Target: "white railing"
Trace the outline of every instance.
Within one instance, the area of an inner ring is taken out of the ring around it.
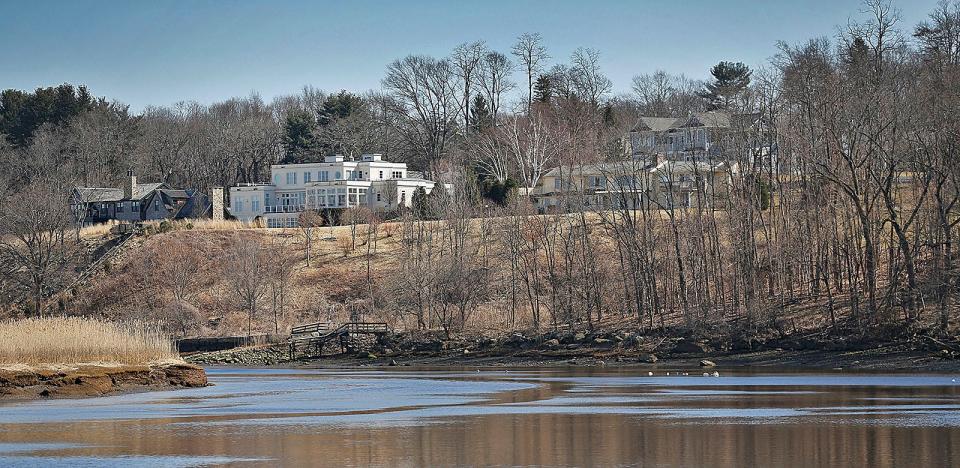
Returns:
[[[289,205],[269,206],[265,207],[265,213],[296,213],[304,211],[306,205],[300,204],[295,205]]]

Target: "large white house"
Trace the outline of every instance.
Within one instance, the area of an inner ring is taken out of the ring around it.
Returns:
[[[406,164],[383,160],[380,154],[362,155],[360,160],[346,161],[343,156],[327,156],[323,162],[299,164],[280,164],[271,166],[272,184],[244,184],[230,188],[229,212],[240,221],[263,220],[267,227],[297,227],[301,212],[307,210],[344,209],[357,206],[364,206],[376,210],[388,210],[403,206],[411,206],[414,191],[421,186],[429,194],[436,183],[423,178],[417,173],[408,171]]]

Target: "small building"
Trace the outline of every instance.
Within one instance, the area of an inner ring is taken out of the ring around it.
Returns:
[[[210,197],[195,190],[170,188],[166,183],[138,183],[136,176],[129,172],[123,188],[79,187],[74,188],[71,198],[71,208],[79,223],[86,225],[112,221],[121,221],[134,222],[152,220],[179,219],[209,217],[211,212]]]
[[[698,161],[672,161],[661,158],[641,158],[603,163],[557,167],[547,172],[530,194],[540,211],[565,211],[574,208],[591,210],[652,208],[659,209],[690,207],[706,204],[725,197],[733,177],[738,171],[738,164],[725,162],[713,163]]]
[[[323,162],[296,164],[279,164],[271,166],[271,183],[241,184],[230,188],[228,212],[241,221],[249,222],[259,219],[268,227],[295,227],[299,225],[300,214],[306,211],[340,210],[361,206],[376,210],[391,210],[402,206],[411,207],[415,190],[422,187],[428,194],[434,189],[435,182],[425,179],[421,174],[407,169],[406,163],[384,161],[380,154],[365,154],[358,160],[347,160],[339,155],[326,157]]]

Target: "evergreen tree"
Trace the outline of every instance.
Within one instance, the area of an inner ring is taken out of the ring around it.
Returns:
[[[0,95],[0,134],[5,134],[9,142],[16,147],[24,147],[28,145],[35,131],[44,124],[63,125],[75,116],[98,107],[105,108],[109,106],[104,99],[95,99],[84,86],[76,86],[64,84],[56,87],[38,88],[33,93],[11,89],[4,90]]]
[[[330,95],[325,99],[317,119],[319,125],[324,126],[329,124],[335,120],[345,118],[349,116],[362,105],[362,97],[341,89],[339,93]]]
[[[730,109],[736,98],[746,91],[750,83],[752,71],[744,64],[740,62],[735,63],[722,61],[711,69],[711,74],[714,78],[699,95],[707,101],[709,110],[724,109]]]
[[[308,162],[316,156],[318,148],[317,138],[315,132],[316,122],[311,113],[304,111],[292,111],[287,117],[284,125],[283,144],[285,151],[285,157],[282,163],[299,163]]]
[[[430,201],[429,201],[427,193],[423,187],[418,187],[413,193],[411,199],[413,214],[417,219],[426,219],[431,217]]]
[[[552,82],[549,76],[541,74],[538,77],[534,86],[534,101],[544,103],[550,102],[553,96]]]
[[[492,123],[491,116],[486,100],[483,96],[478,94],[474,98],[473,106],[471,109],[471,124],[475,130],[480,131],[490,127],[491,123]]]

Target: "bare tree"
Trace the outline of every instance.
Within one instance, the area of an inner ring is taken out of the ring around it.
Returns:
[[[493,51],[485,55],[481,64],[480,84],[484,91],[488,103],[489,103],[494,125],[498,123],[504,93],[509,92],[515,85],[509,78],[513,71],[514,66],[508,57],[498,52]]]
[[[517,41],[512,49],[512,54],[517,57],[526,75],[528,84],[527,103],[527,111],[529,114],[532,104],[533,88],[535,77],[543,68],[546,61],[550,58],[544,45],[540,33],[525,33],[518,37]]]
[[[269,261],[259,240],[253,236],[237,234],[225,254],[224,269],[223,273],[229,284],[232,291],[248,313],[247,326],[247,336],[252,336],[252,323],[257,314],[260,301],[267,292]]]
[[[33,312],[41,317],[44,312],[44,299],[55,290],[62,279],[65,267],[70,259],[73,247],[64,236],[72,224],[68,198],[60,180],[42,177],[34,180],[15,194],[5,194],[0,202],[0,256],[9,277],[27,289],[32,302]]]
[[[470,43],[464,43],[457,46],[452,53],[450,60],[461,83],[463,99],[461,106],[463,111],[464,129],[469,132],[470,124],[470,107],[472,96],[472,89],[478,77],[475,75],[481,73],[481,64],[486,53],[486,47],[483,41],[478,41]]]

